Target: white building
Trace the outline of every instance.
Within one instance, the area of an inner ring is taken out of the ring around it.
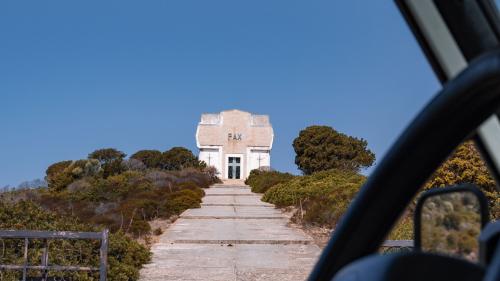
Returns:
[[[238,110],[230,110],[214,114],[202,114],[200,122],[197,128],[196,137],[197,145],[199,149],[199,159],[206,162],[210,166],[214,166],[222,179],[245,179],[253,169],[266,168],[271,167],[270,158],[270,152],[272,148],[274,135],[272,126],[267,115],[256,115],[246,112]]]

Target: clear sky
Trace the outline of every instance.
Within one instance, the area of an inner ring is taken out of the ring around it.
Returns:
[[[275,141],[272,153],[272,164],[275,169],[297,173],[291,143],[301,129],[312,124],[329,125],[342,132],[366,139],[379,160],[416,113],[440,87],[430,68],[393,1],[381,0],[318,1],[268,0],[237,1],[233,0],[107,1],[12,1],[0,1],[0,186],[43,177],[47,165],[62,160],[84,158],[96,148],[114,147],[130,154],[141,149],[165,150],[173,146],[185,146],[196,152],[195,131],[201,113],[235,109],[270,115],[275,132]]]

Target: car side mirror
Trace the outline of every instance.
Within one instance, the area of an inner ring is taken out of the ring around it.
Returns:
[[[417,251],[429,252],[449,255],[463,258],[473,261],[477,261],[479,257],[479,245],[478,238],[482,228],[486,225],[489,220],[488,202],[484,194],[477,187],[467,184],[458,186],[441,188],[436,188],[426,191],[418,200],[415,212],[414,227],[414,246]]]

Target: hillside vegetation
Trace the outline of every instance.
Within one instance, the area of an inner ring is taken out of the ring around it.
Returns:
[[[369,150],[367,141],[363,139],[341,133],[328,126],[310,126],[300,131],[293,143],[293,147],[296,153],[295,162],[297,166],[306,175],[300,176],[294,176],[287,173],[281,173],[277,171],[253,171],[245,182],[252,187],[252,191],[264,193],[263,200],[281,207],[294,210],[292,219],[298,223],[309,226],[319,226],[322,232],[326,229],[333,230],[347,209],[353,199],[367,178],[360,173],[363,168],[371,167],[375,160],[375,155]],[[391,234],[389,239],[412,239],[412,220],[407,214],[401,220],[399,224]]]
[[[290,180],[281,182],[269,188],[264,194],[262,200],[274,204],[279,207],[287,207],[292,206],[296,207],[298,211],[294,214],[294,219],[303,223],[311,223],[330,227],[334,227],[361,186],[365,182],[365,177],[355,172],[335,170],[327,170],[329,171],[318,172],[312,175],[292,177]],[[259,178],[264,178],[269,175],[274,178],[278,172],[259,172],[251,175],[248,181],[251,186],[256,182],[261,182],[265,180]]]
[[[283,173],[276,171],[269,171],[254,169],[256,170],[252,170],[248,178],[246,179],[245,184],[251,186],[252,192],[259,193],[263,193],[267,191],[271,187],[277,184],[287,182],[296,177],[291,174],[287,173]]]
[[[472,141],[468,141],[457,148],[447,161],[442,164],[440,168],[436,170],[434,174],[429,181],[425,184],[424,188],[427,189],[434,187],[441,187],[465,183],[472,183],[481,189],[488,199],[490,209],[491,219],[500,219],[500,193],[495,182],[477,149]]]
[[[339,170],[359,172],[360,170],[371,166],[375,160],[375,154],[367,148],[368,144],[366,140],[342,133],[329,126],[309,126],[299,132],[299,136],[293,140],[293,147],[296,154],[295,163],[302,172],[307,175],[312,174],[316,172],[334,169]]]
[[[334,229],[365,180],[364,176],[352,169],[333,169],[302,176],[293,176],[285,173],[260,171],[252,172],[246,182],[251,186],[253,191],[265,193],[262,200],[276,205],[280,207],[292,207],[296,210],[293,216],[294,220],[305,225],[314,225]],[[490,204],[491,217],[494,221],[500,217],[500,193],[496,190],[496,186],[485,165],[472,142],[466,142],[458,148],[449,158],[435,173],[423,188],[441,187],[464,183],[471,183],[477,185],[486,195]],[[413,239],[413,216],[414,204],[411,204],[387,239]]]
[[[49,188],[19,190],[0,194],[0,229],[57,230],[91,231],[106,228],[111,231],[110,244],[109,280],[137,280],[139,268],[150,259],[149,250],[138,243],[132,238],[142,238],[148,241],[153,232],[159,234],[161,230],[152,230],[148,221],[155,219],[165,219],[174,217],[187,209],[200,207],[201,199],[204,195],[203,189],[218,181],[214,170],[205,166],[189,150],[182,148],[174,148],[163,153],[149,150],[136,152],[130,159],[125,159],[125,154],[115,149],[101,149],[90,153],[88,159],[63,161],[48,166],[46,179]],[[62,258],[62,262],[70,262],[72,258]],[[85,280],[81,276],[76,280]]]
[[[43,209],[32,202],[26,201],[20,201],[16,203],[0,202],[0,229],[20,230],[27,229],[57,231],[55,230],[78,231],[101,231],[102,228],[83,223],[75,217],[61,215]],[[122,281],[139,279],[138,268],[150,260],[150,252],[145,248],[120,231],[110,234],[110,241],[108,255],[109,270],[108,274],[109,280],[117,280]],[[54,240],[49,243],[50,253],[50,262],[59,265],[77,265],[99,267],[98,253],[99,246],[96,241],[82,240],[69,241]],[[6,263],[23,264],[22,248],[25,241],[17,240],[4,240],[4,246],[0,262]],[[33,262],[40,261],[42,241],[31,240],[30,249],[28,253],[29,260]],[[64,273],[64,277],[74,280],[97,280],[95,276],[84,273]],[[20,271],[2,271],[1,280],[20,280]],[[33,273],[29,276],[40,276]]]

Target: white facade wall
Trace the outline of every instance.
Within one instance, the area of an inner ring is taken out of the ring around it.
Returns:
[[[199,154],[199,160],[203,161],[209,166],[215,167],[219,173],[222,171],[222,152],[221,148],[201,148]]]
[[[240,179],[245,179],[253,169],[268,168],[271,166],[270,154],[274,137],[273,129],[271,124],[267,115],[257,115],[238,110],[230,110],[214,114],[203,114],[198,125],[196,133],[196,140],[199,151],[199,159],[216,168],[219,174],[222,179],[234,178],[236,170],[240,176]],[[235,156],[238,161],[236,165]]]
[[[246,176],[247,176],[247,178],[251,171],[255,169],[268,168],[271,166],[270,159],[270,151],[268,150],[256,149],[249,148],[247,151],[247,158],[248,168]]]

